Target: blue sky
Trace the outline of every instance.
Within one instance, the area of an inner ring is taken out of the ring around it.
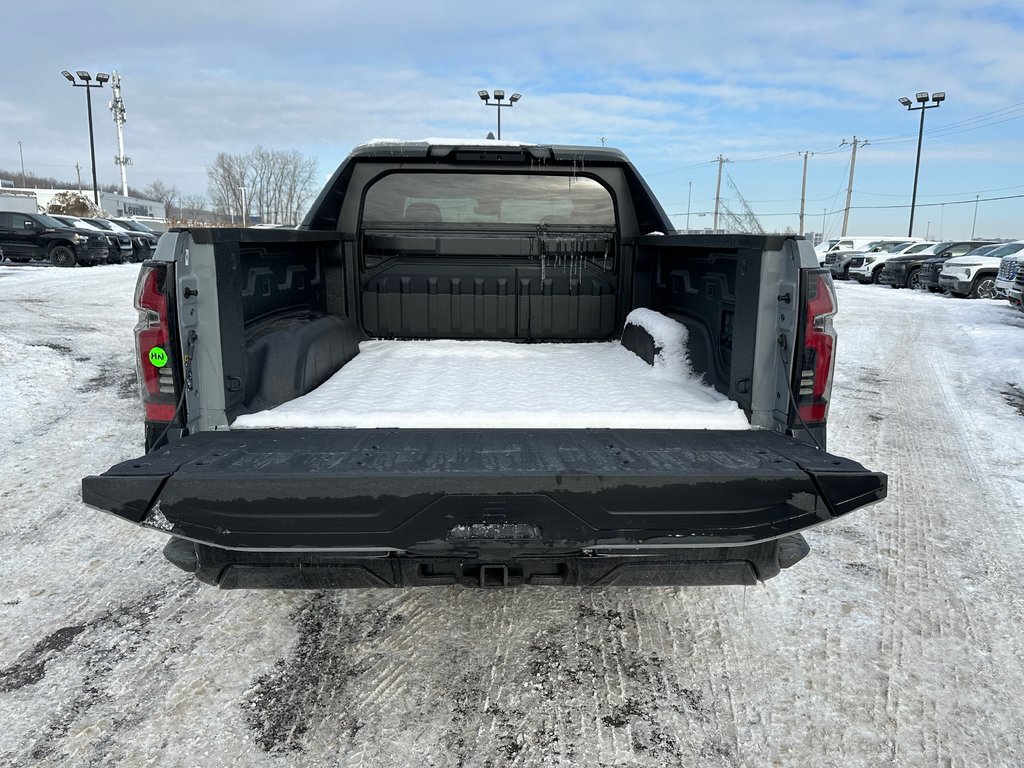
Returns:
[[[854,136],[869,143],[858,150],[849,233],[906,234],[919,120],[896,101],[919,91],[945,91],[946,102],[927,112],[914,234],[945,238],[977,236],[1024,237],[1024,18],[1019,2],[869,2],[537,3],[382,2],[372,5],[320,1],[217,3],[98,5],[96,10],[59,0],[38,11],[23,4],[5,10],[5,29],[4,49],[9,75],[0,87],[0,167],[18,170],[20,140],[27,170],[73,180],[77,161],[88,177],[89,160],[83,89],[71,89],[60,70],[118,71],[123,78],[129,181],[139,188],[158,178],[189,194],[206,194],[206,168],[218,151],[245,152],[257,145],[315,155],[326,178],[353,146],[372,137],[483,136],[495,127],[496,110],[482,105],[475,92],[495,88],[524,94],[517,106],[502,111],[502,138],[543,143],[598,144],[600,137],[627,152],[651,184],[678,227],[685,227],[688,197],[691,227],[710,226],[719,153],[728,158],[721,192],[729,208],[742,210],[730,179],[768,230],[797,229],[803,151],[815,152],[808,165],[806,229],[839,233]],[[99,181],[117,183],[115,130],[104,94],[93,93]]]

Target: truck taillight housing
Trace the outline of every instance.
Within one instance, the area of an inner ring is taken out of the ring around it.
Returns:
[[[144,405],[147,427],[153,422],[166,424],[175,421],[178,387],[178,362],[170,325],[168,293],[171,288],[171,268],[165,263],[147,261],[141,267],[135,291],[135,306],[139,313],[139,321],[135,327],[137,375],[140,393]]]
[[[834,363],[836,333],[831,322],[837,311],[837,300],[831,277],[827,270],[816,269],[804,272],[802,289],[804,313],[794,375],[797,408],[800,420],[806,425],[822,424],[826,421],[831,391]]]

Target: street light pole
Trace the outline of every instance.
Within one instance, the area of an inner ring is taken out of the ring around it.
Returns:
[[[21,187],[24,188],[26,187],[26,178],[24,164],[23,151],[22,146],[22,142],[20,139],[18,142],[19,148],[19,152],[21,164]]]
[[[909,98],[901,97],[898,101],[910,111],[921,111],[916,157],[908,237],[913,236],[913,228],[921,153],[923,138],[923,128],[926,109],[939,107],[945,96],[945,92],[936,92],[931,95],[932,104],[928,104],[929,96],[928,92],[918,92],[915,98],[919,105],[915,108]]]
[[[111,78],[105,73],[97,73],[95,85],[91,82],[93,78],[89,72],[80,70],[75,72],[80,82],[76,82],[74,77],[69,71],[62,71],[62,75],[75,87],[86,87],[89,136],[92,167],[94,202],[98,206],[98,187],[96,169],[95,150],[91,102],[91,88],[100,88]]]
[[[522,98],[521,94],[515,92],[510,96],[507,104],[502,103],[505,97],[505,90],[496,89],[493,94],[495,101],[490,101],[491,96],[488,91],[484,90],[478,91],[478,96],[488,106],[495,106],[498,112],[497,117],[497,139],[501,141],[501,108],[511,108],[516,102]]]

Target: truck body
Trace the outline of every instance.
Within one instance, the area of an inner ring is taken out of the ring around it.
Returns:
[[[800,531],[884,498],[887,478],[826,450],[826,425],[835,349],[835,292],[811,245],[798,236],[671,235],[669,219],[631,163],[613,148],[450,142],[375,142],[355,149],[328,182],[300,229],[174,229],[161,238],[154,258],[142,265],[137,290],[137,365],[146,418],[146,454],[82,481],[85,503],[171,535],[164,553],[174,564],[221,588],[419,586],[750,584],[773,577],[808,553]]]

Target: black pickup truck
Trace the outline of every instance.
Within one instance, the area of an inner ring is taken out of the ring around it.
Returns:
[[[142,264],[137,289],[137,362],[146,418],[146,454],[82,481],[85,503],[170,535],[165,557],[201,580],[224,588],[566,585],[670,585],[750,584],[773,577],[808,553],[800,531],[885,498],[886,477],[824,450],[835,348],[835,293],[809,242],[792,236],[687,236],[671,234],[669,219],[626,156],[611,148],[467,143],[377,142],[354,149],[325,187],[299,230],[177,229],[162,236],[154,259]]]
[[[87,265],[105,263],[108,256],[108,246],[106,238],[99,231],[95,234],[75,228],[46,214],[0,211],[0,248],[10,260],[22,263],[37,259],[45,259],[60,267],[72,267],[78,264]]]

